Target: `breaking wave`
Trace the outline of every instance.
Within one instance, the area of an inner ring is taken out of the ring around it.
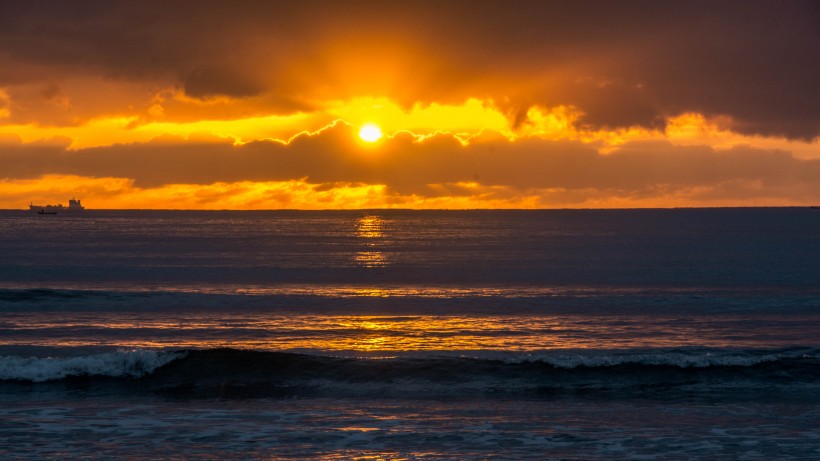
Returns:
[[[96,383],[123,392],[144,392],[186,398],[323,398],[442,398],[527,397],[540,398],[566,395],[627,397],[631,396],[673,398],[682,394],[712,396],[719,392],[735,395],[803,394],[820,392],[820,351],[810,348],[789,349],[732,351],[720,350],[684,350],[581,353],[534,354],[412,355],[387,358],[352,357],[229,349],[174,351],[133,350],[69,358],[26,358],[11,356],[0,358],[0,380],[6,383],[62,382],[70,385],[79,378],[85,387]]]
[[[94,376],[138,378],[152,372],[158,368],[182,356],[182,353],[172,353],[147,350],[130,350],[113,352],[77,357],[48,357],[44,358],[11,356],[0,357],[0,380],[7,380],[41,382],[57,380],[75,376]]]

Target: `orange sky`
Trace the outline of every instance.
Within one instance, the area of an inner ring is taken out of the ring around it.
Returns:
[[[505,2],[283,2],[56,2],[0,3],[0,208],[24,208],[29,202],[58,203],[76,195],[90,208],[305,209],[346,208],[508,208],[816,205],[820,201],[820,100],[815,86],[820,77],[818,10],[815,2],[747,2],[742,12],[731,2],[660,4],[652,2],[519,2],[513,8]],[[384,136],[372,143],[359,138],[360,127],[369,123],[379,127]]]

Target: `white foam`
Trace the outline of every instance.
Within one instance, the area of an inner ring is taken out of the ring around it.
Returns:
[[[139,377],[149,373],[161,366],[181,357],[182,353],[162,352],[147,350],[128,350],[87,356],[63,358],[49,357],[45,358],[10,356],[0,357],[0,380],[21,380],[39,382],[62,379],[69,376],[99,376],[122,377]]]

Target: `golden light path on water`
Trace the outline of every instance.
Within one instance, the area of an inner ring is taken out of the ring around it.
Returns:
[[[369,215],[358,219],[356,222],[356,230],[355,234],[358,238],[363,240],[367,250],[356,252],[353,258],[356,264],[363,267],[371,268],[387,266],[389,262],[385,252],[379,251],[379,248],[385,235],[383,218],[375,215]]]
[[[716,317],[688,321],[675,317],[631,318],[627,317],[558,315],[548,316],[487,316],[407,315],[403,316],[283,314],[276,315],[208,313],[190,314],[161,314],[149,319],[137,313],[121,314],[101,320],[95,313],[75,313],[56,321],[47,317],[7,319],[8,328],[14,329],[14,338],[0,339],[0,345],[32,344],[31,338],[26,338],[25,330],[41,333],[33,345],[58,347],[95,346],[129,348],[203,348],[226,347],[260,350],[303,351],[326,351],[376,357],[388,357],[392,354],[416,351],[459,352],[484,351],[519,352],[548,350],[653,347],[679,347],[696,344],[701,347],[743,346],[745,342],[740,335],[727,340],[725,321],[738,321]],[[765,331],[760,329],[748,338],[749,344],[759,344]],[[42,333],[50,330],[61,333],[51,337]],[[776,336],[783,332],[771,332]]]

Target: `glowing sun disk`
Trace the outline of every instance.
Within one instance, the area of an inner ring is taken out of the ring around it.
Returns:
[[[376,142],[383,136],[380,128],[374,124],[368,123],[361,127],[359,132],[359,136],[363,141],[368,142]]]

